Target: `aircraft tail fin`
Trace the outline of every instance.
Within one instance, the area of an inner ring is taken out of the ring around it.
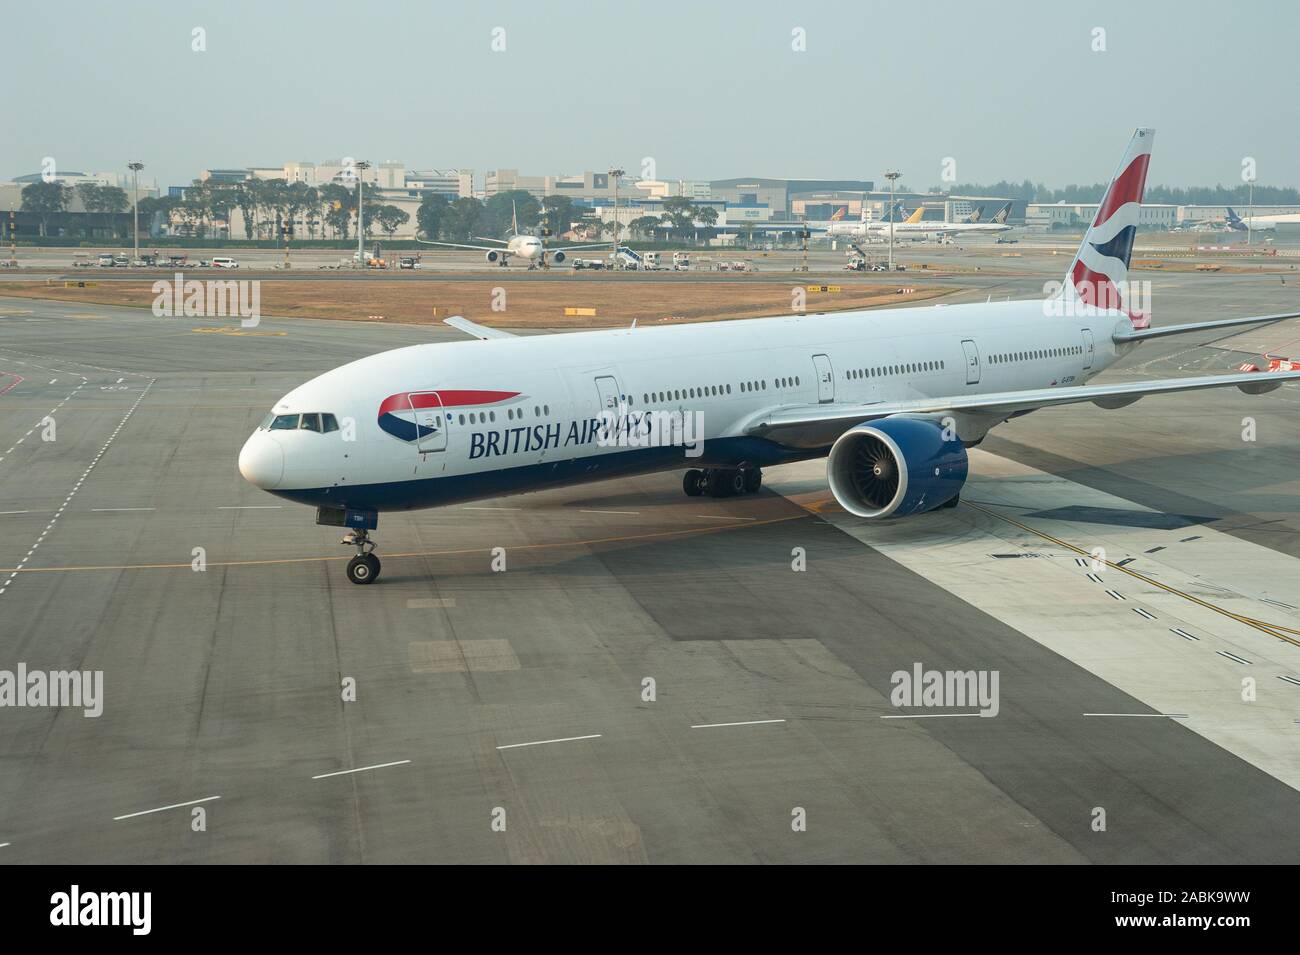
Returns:
[[[992,220],[995,223],[1000,225],[1005,224],[1009,216],[1012,206],[1012,202],[1006,202],[994,216]]]
[[[1153,128],[1137,128],[1132,136],[1095,216],[1087,230],[1065,277],[1065,293],[1089,305],[1126,312],[1136,329],[1149,327],[1149,315],[1136,313],[1129,308],[1127,300],[1129,264],[1138,223],[1154,135]]]
[[[905,220],[905,224],[911,224],[920,222],[924,212],[924,206],[920,206]]]
[[[980,204],[967,218],[966,222],[973,224],[979,223],[982,219],[983,212],[985,207]]]

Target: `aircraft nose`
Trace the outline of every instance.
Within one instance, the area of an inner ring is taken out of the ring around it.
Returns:
[[[263,433],[259,432],[252,435],[244,445],[239,456],[239,470],[243,477],[252,484],[262,489],[272,489],[278,486],[283,477],[284,465],[284,456],[280,445],[273,438]]]

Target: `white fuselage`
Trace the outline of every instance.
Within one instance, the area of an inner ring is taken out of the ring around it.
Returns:
[[[540,238],[529,235],[514,235],[508,240],[504,250],[510,257],[517,257],[532,263],[540,262],[543,252],[543,245]]]
[[[1028,301],[800,315],[750,320],[416,345],[372,355],[323,374],[285,395],[240,453],[240,469],[251,483],[281,496],[311,504],[378,510],[428,507],[633,473],[699,467],[760,466],[826,454],[828,447],[792,447],[750,435],[749,428],[764,415],[784,408],[838,404],[851,405],[1079,385],[1118,357],[1111,333],[1130,321],[1119,312],[1088,310],[1081,316],[1046,315],[1042,301]],[[640,417],[651,411],[701,415],[704,454],[691,459],[682,447],[632,448],[604,446],[598,438],[600,413],[605,410]],[[312,430],[288,426],[304,412],[314,424],[318,412],[334,416],[338,430]]]
[[[970,222],[923,221],[915,223],[898,222],[893,225],[894,238],[919,239],[960,234],[971,235],[1000,233],[1010,230],[1009,225],[992,222]],[[831,223],[826,234],[831,237],[840,237],[870,239],[887,239],[890,231],[890,223],[877,221],[861,221],[850,223]]]

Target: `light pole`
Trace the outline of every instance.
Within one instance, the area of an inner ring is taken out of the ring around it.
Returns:
[[[370,167],[370,162],[363,160],[356,162],[358,172],[358,250],[357,259],[359,267],[365,267],[364,246],[363,190],[364,171]]]
[[[608,175],[613,179],[614,187],[614,229],[613,256],[612,263],[615,267],[619,267],[619,260],[618,256],[620,224],[618,216],[618,196],[619,182],[625,171],[620,168],[611,168]]]
[[[138,224],[138,172],[145,166],[142,162],[132,161],[127,164],[133,175],[133,208],[134,230],[134,250],[133,265],[140,260],[139,246]]]
[[[1247,244],[1249,248],[1252,244],[1253,220],[1253,188],[1254,176],[1248,182],[1248,207],[1247,230]]]
[[[894,197],[895,181],[900,177],[900,173],[896,171],[886,171],[885,176],[889,181],[890,190],[889,219],[889,236],[888,269],[891,273],[894,269],[894,226],[895,210]]]

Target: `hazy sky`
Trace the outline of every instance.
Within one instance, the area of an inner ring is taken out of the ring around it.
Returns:
[[[959,182],[1030,178],[1054,186],[1107,179],[1134,125],[1158,128],[1150,181],[1168,184],[1238,184],[1243,156],[1256,158],[1260,184],[1300,185],[1299,2],[910,2],[559,2],[222,2],[66,0],[59,4],[17,3],[4,7],[5,74],[20,81],[4,97],[0,178],[36,171],[46,155],[66,169],[115,170],[137,156],[162,186],[187,182],[204,169],[344,157],[402,160],[410,167],[518,168],[527,175],[573,173],[620,164],[638,174],[644,157],[654,157],[659,178],[752,176],[878,179],[892,165],[914,189],[939,184],[942,159],[953,157]],[[206,53],[191,50],[193,28],[206,29]],[[793,29],[806,30],[806,52],[792,51]],[[505,28],[505,52],[490,49],[495,27]],[[1106,52],[1092,52],[1096,27],[1105,28]]]

